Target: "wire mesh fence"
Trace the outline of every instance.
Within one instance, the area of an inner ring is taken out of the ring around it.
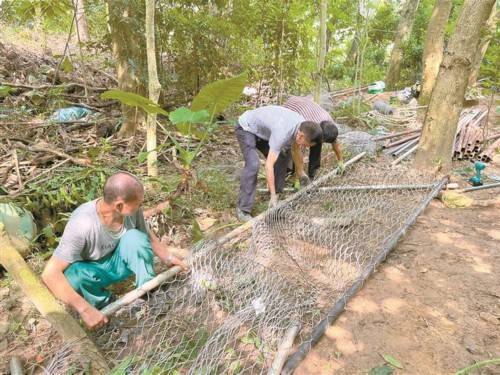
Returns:
[[[352,166],[342,178],[331,176],[254,222],[250,235],[219,245],[209,241],[197,246],[190,257],[190,273],[165,283],[141,300],[122,308],[107,326],[94,334],[94,341],[116,374],[256,374],[269,373],[281,343],[291,327],[300,327],[294,342],[302,349],[314,341],[314,331],[331,313],[332,306],[345,299],[354,286],[362,283],[439,189],[443,183],[405,169],[388,169],[375,165],[364,164]],[[85,372],[86,360],[69,345],[59,350],[45,368],[47,373],[60,374]]]

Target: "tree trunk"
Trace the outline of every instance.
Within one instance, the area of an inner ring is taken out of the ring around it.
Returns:
[[[436,0],[432,15],[429,22],[427,30],[423,54],[423,68],[422,87],[419,99],[419,106],[427,106],[429,102],[443,56],[445,30],[448,21],[452,6],[452,0]],[[426,112],[426,108],[422,108],[419,112],[419,117],[422,121]]]
[[[160,83],[158,79],[156,59],[155,36],[155,0],[146,0],[146,17],[145,21],[146,27],[146,42],[147,54],[148,76],[148,83],[149,99],[155,103],[158,103],[161,87]],[[147,159],[148,175],[155,177],[158,175],[157,166],[157,153],[156,149],[157,145],[156,132],[156,114],[148,114],[147,117],[146,127],[147,131],[147,150],[148,154]]]
[[[118,83],[118,88],[124,91],[141,94],[144,94],[144,88],[141,82],[144,68],[144,54],[145,48],[140,31],[134,25],[134,20],[137,16],[133,11],[133,2],[117,2],[110,0],[106,1],[109,17],[108,22],[113,56],[115,60]],[[119,133],[121,137],[129,137],[134,135],[138,125],[143,119],[143,114],[135,108],[126,105],[122,105],[122,112],[124,120]]]
[[[321,92],[322,78],[324,73],[325,61],[327,46],[326,30],[327,28],[326,22],[327,14],[327,0],[321,0],[320,5],[320,16],[319,41],[318,55],[317,68],[315,89],[314,96],[314,100],[319,103]]]
[[[87,21],[85,11],[84,4],[84,0],[73,0],[74,5],[76,14],[75,16],[75,20],[79,36],[80,41],[85,42],[89,41],[89,34]]]
[[[478,78],[481,65],[483,59],[485,55],[491,40],[495,32],[497,22],[497,17],[496,6],[493,6],[492,11],[488,20],[485,27],[486,31],[485,35],[481,39],[472,67],[471,73],[469,77],[468,86],[474,86]]]
[[[463,107],[463,102],[468,81],[480,38],[481,30],[489,16],[496,0],[465,0],[453,34],[451,37],[441,65],[433,92],[430,101],[415,161],[416,167],[429,170],[441,168],[446,174],[451,168],[452,149],[455,139],[458,119]]]
[[[417,8],[420,0],[407,0],[403,7],[393,47],[390,58],[389,67],[386,79],[386,85],[390,90],[395,89],[396,85],[399,80],[400,76],[401,64],[403,56],[402,55],[402,48],[404,44],[410,36]]]

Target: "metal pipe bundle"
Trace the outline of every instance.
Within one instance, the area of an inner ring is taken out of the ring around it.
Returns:
[[[491,161],[494,152],[496,148],[500,147],[500,133],[487,138],[485,136],[485,129],[479,125],[486,117],[488,112],[486,108],[471,108],[463,111],[458,121],[455,142],[453,150],[453,158],[459,160],[480,160],[486,162]],[[396,164],[417,150],[416,146],[420,139],[421,129],[416,129],[372,138],[376,141],[384,140],[387,142],[383,145],[384,153],[397,157]],[[485,149],[484,146],[489,141],[496,141]]]

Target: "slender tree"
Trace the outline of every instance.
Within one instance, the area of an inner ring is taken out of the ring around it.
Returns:
[[[401,65],[403,54],[402,48],[404,44],[410,36],[415,16],[420,0],[406,0],[402,10],[394,43],[390,58],[389,67],[386,79],[386,86],[390,89],[394,89],[400,77]]]
[[[448,21],[452,6],[452,0],[436,0],[432,15],[429,22],[427,30],[423,54],[423,66],[422,87],[419,99],[419,106],[427,106],[429,102],[443,56],[445,30]],[[426,112],[426,108],[422,108],[418,115],[422,121]]]
[[[111,0],[106,0],[108,12],[108,25],[110,34],[111,46],[116,65],[116,70],[119,89],[128,92],[143,94],[145,90],[142,82],[145,60],[144,52],[145,50],[144,35],[141,35],[139,25],[136,25],[137,13],[141,14],[137,8],[138,5],[131,1],[122,2],[118,2]],[[123,105],[122,110],[124,120],[120,130],[120,135],[124,137],[129,137],[134,135],[139,123],[143,121],[142,113],[131,107]]]
[[[85,10],[84,0],[73,0],[73,5],[75,8],[76,13],[75,18],[76,23],[80,41],[85,42],[89,41],[89,34],[87,20]]]
[[[495,32],[497,24],[497,13],[496,6],[493,6],[492,11],[488,20],[485,27],[485,32],[479,44],[478,48],[472,67],[471,73],[469,77],[469,86],[474,86],[478,78],[481,65],[483,59],[485,55],[491,40]]]
[[[322,80],[324,72],[326,52],[327,52],[327,27],[326,23],[327,17],[327,0],[321,0],[320,5],[320,19],[319,36],[318,40],[319,42],[318,55],[317,68],[315,89],[314,96],[314,100],[318,103],[320,99]]]
[[[145,29],[147,54],[148,76],[148,83],[149,99],[155,103],[158,103],[161,87],[158,77],[156,58],[155,35],[155,0],[146,0],[146,8]],[[158,176],[157,163],[157,154],[156,149],[157,145],[156,132],[156,114],[148,114],[146,123],[147,135],[147,150],[148,154],[147,158],[148,176]]]
[[[451,167],[452,150],[455,137],[458,120],[463,107],[463,102],[468,81],[481,33],[481,29],[485,24],[491,12],[496,0],[465,0],[453,34],[450,39],[447,50],[445,51],[436,82],[430,101],[415,161],[417,167],[423,169],[440,169],[444,172],[448,172]]]

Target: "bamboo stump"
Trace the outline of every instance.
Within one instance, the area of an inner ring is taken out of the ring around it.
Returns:
[[[59,304],[51,293],[33,272],[13,245],[4,233],[0,232],[0,263],[9,273],[15,282],[20,286],[24,293],[35,306],[42,316],[49,321],[52,326],[58,333],[66,344],[70,344],[74,347],[73,351],[81,357],[86,358],[91,365],[91,374],[106,374],[110,372],[109,367],[97,348],[88,337],[83,329],[67,311]]]

